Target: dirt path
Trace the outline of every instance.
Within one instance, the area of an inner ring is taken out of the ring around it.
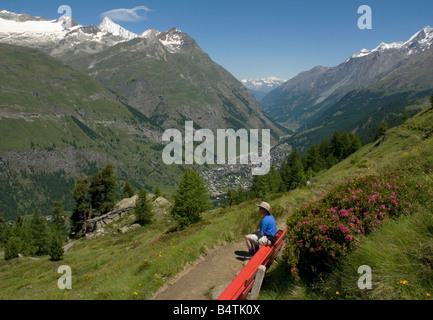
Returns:
[[[228,243],[210,250],[206,256],[202,257],[192,265],[188,267],[165,285],[156,293],[152,296],[151,300],[207,300],[212,299],[212,290],[221,291],[235,278],[237,273],[243,268],[246,254],[247,254],[245,240]]]
[[[193,264],[187,267],[173,279],[167,283],[157,292],[151,297],[151,300],[208,300],[212,299],[212,292],[215,298],[219,296],[222,292],[243,268],[246,262],[245,258],[248,253],[244,238],[236,242],[227,243],[212,249],[208,251],[207,255],[202,257]],[[279,229],[285,228],[285,219],[281,219],[277,224]]]

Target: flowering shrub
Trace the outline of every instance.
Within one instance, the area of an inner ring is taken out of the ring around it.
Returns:
[[[321,273],[329,271],[338,260],[359,245],[358,240],[363,236],[374,230],[389,218],[402,214],[408,214],[412,205],[406,198],[405,183],[397,176],[392,176],[388,178],[380,178],[372,175],[367,177],[361,177],[333,188],[328,194],[318,201],[313,201],[299,209],[289,216],[287,221],[288,231],[288,243],[285,249],[286,256],[291,268],[291,272],[295,275],[299,273],[310,280]]]

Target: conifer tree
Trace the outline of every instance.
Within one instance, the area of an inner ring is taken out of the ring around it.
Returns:
[[[305,165],[303,169],[308,170],[310,167],[312,171],[316,173],[322,170],[325,166],[323,158],[321,156],[320,148],[316,145],[314,144],[310,146],[310,147],[305,158]]]
[[[284,162],[280,171],[281,177],[287,192],[288,191],[292,190],[302,185],[306,182],[306,178],[303,165],[301,159],[300,154],[298,149],[294,149],[287,158]]]
[[[333,156],[339,161],[340,161],[344,158],[343,155],[344,142],[342,140],[342,136],[338,130],[333,133],[333,134],[330,139],[330,144],[329,142],[330,147],[330,151]]]
[[[45,254],[47,251],[48,232],[46,220],[42,214],[39,208],[35,208],[32,216],[29,222],[29,226],[32,244],[36,247],[36,254]]]
[[[53,211],[52,220],[52,228],[57,231],[64,236],[62,237],[64,238],[68,237],[67,236],[67,228],[65,224],[66,220],[65,217],[66,213],[63,206],[62,200],[58,200],[53,202],[52,213]]]
[[[401,116],[402,123],[404,123],[408,120],[409,116],[407,112],[407,110],[404,110],[403,114]]]
[[[134,196],[135,195],[135,191],[133,187],[130,183],[129,181],[126,181],[124,185],[123,192],[123,197],[126,198],[130,198]]]
[[[379,125],[377,134],[377,138],[379,138],[385,135],[387,130],[388,130],[388,125],[386,121],[387,120],[383,120]]]
[[[152,222],[152,219],[154,215],[151,203],[150,202],[147,197],[147,192],[145,189],[141,189],[139,193],[135,210],[135,214],[137,218],[138,223],[143,226],[148,224]]]
[[[4,239],[5,227],[4,223],[4,219],[0,214],[0,248],[2,248],[2,247],[5,243]]]
[[[90,201],[91,207],[94,213],[101,215],[109,212],[113,208],[116,203],[116,194],[115,190],[116,184],[116,177],[114,174],[114,165],[108,164],[99,172],[92,176],[90,183],[89,189]]]
[[[88,195],[89,189],[89,180],[86,178],[81,178],[77,180],[77,181],[72,193],[75,203],[74,209],[70,219],[71,221],[71,235],[76,235],[79,233],[83,226],[84,221],[90,218],[90,214],[89,193]]]
[[[157,185],[154,189],[153,194],[154,192],[154,197],[155,199],[161,196],[161,192],[159,187]]]
[[[5,260],[9,260],[13,259],[18,258],[19,249],[20,243],[20,239],[15,236],[11,236],[8,240],[5,247],[5,253],[4,258]]]
[[[251,198],[257,198],[261,199],[265,201],[267,200],[268,196],[271,192],[271,190],[265,175],[254,175],[251,190]]]
[[[197,171],[190,169],[186,169],[180,178],[178,187],[173,194],[174,203],[171,211],[171,215],[179,224],[181,228],[188,226],[201,220],[201,213],[212,208],[212,206],[209,200],[209,195],[205,184],[204,183],[202,178]]]
[[[63,247],[64,239],[64,235],[55,228],[51,228],[49,235],[47,247],[47,251],[52,261],[58,261],[63,259],[64,250]]]

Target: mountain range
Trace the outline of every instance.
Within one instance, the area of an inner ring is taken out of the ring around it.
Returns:
[[[132,33],[116,24],[107,17],[97,26],[82,26],[72,20],[70,28],[65,28],[62,20],[48,21],[40,17],[33,17],[26,15],[25,19],[20,15],[2,10],[0,14],[0,42],[40,49],[50,55],[93,77],[118,95],[122,101],[139,110],[165,128],[182,127],[185,119],[193,120],[199,127],[212,129],[221,128],[270,128],[276,140],[285,130],[264,115],[253,95],[244,86],[222,67],[213,62],[207,54],[203,52],[193,38],[174,27],[166,32],[150,29],[139,35]]]
[[[130,32],[106,18],[97,26],[83,26],[75,21],[56,20],[49,21],[42,17],[35,17],[0,10],[0,136],[0,213],[11,219],[16,213],[29,214],[35,206],[49,215],[52,201],[62,199],[68,211],[72,208],[71,190],[76,178],[94,173],[107,163],[113,163],[117,169],[118,183],[121,188],[127,179],[136,189],[143,188],[150,190],[158,186],[162,192],[170,192],[174,189],[183,167],[165,165],[162,160],[162,133],[168,128],[178,128],[183,131],[187,120],[193,121],[195,129],[203,128],[212,129],[270,129],[274,143],[287,130],[266,116],[250,91],[223,68],[215,63],[198,45],[193,38],[175,27],[164,33],[151,28],[139,35]],[[206,170],[208,166],[199,166],[199,170]]]
[[[391,126],[399,124],[403,113],[413,114],[428,105],[428,98],[433,90],[433,28],[426,27],[407,40],[390,44],[383,43],[373,50],[363,49],[335,67],[318,66],[283,83],[275,78],[239,81],[210,58],[191,36],[174,27],[165,32],[149,29],[140,34],[131,33],[106,17],[99,25],[83,26],[71,19],[52,20],[0,10],[0,208],[0,212],[11,219],[18,211],[26,215],[37,205],[48,215],[52,201],[63,199],[67,210],[73,206],[70,192],[77,177],[92,174],[110,161],[116,166],[120,186],[128,179],[135,188],[160,188],[162,192],[172,192],[184,167],[162,164],[161,154],[164,146],[161,142],[162,132],[169,128],[184,129],[185,121],[192,120],[196,129],[205,128],[213,130],[220,128],[270,129],[274,146],[271,154],[273,159],[283,159],[284,153],[295,147],[303,149],[328,137],[336,130],[357,132],[365,143],[373,140],[378,123],[385,119]],[[229,180],[230,170],[216,171],[206,166],[198,167],[209,172],[208,176]],[[250,178],[235,172],[237,182]],[[220,185],[209,181],[210,188]]]
[[[354,130],[360,129],[360,126],[355,124],[340,126],[340,119],[343,114],[352,113],[351,117],[355,121],[367,120],[355,111],[354,101],[362,94],[361,102],[365,106],[367,95],[374,101],[372,108],[363,108],[363,116],[366,112],[372,115],[377,110],[383,108],[386,104],[397,103],[404,104],[410,100],[426,97],[433,87],[430,81],[416,81],[422,78],[429,78],[429,69],[423,59],[429,59],[432,53],[433,31],[432,27],[426,27],[416,33],[409,40],[388,44],[382,43],[373,50],[363,49],[335,67],[318,66],[310,70],[299,74],[265,96],[261,101],[261,105],[268,114],[291,130],[298,132],[305,130],[316,130],[318,126],[325,127],[324,120],[329,124],[330,119],[334,117],[333,127]],[[396,114],[403,111],[399,110],[393,109]],[[342,103],[347,107],[343,112]],[[394,99],[392,94],[397,94]],[[421,63],[424,68],[420,68]]]
[[[241,80],[242,84],[248,89],[251,91],[258,101],[259,101],[268,93],[282,85],[286,80],[279,79],[275,77],[267,77],[269,78],[257,79],[245,79]]]

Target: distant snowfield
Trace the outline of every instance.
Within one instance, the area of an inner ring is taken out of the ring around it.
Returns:
[[[11,20],[8,20],[0,18],[0,33],[33,33],[54,34],[58,34],[61,38],[66,32],[63,27],[61,22],[57,22],[56,20],[50,21],[31,21],[19,22]]]

